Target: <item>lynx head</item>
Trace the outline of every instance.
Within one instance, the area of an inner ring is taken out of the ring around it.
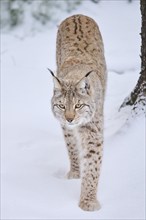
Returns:
[[[84,124],[90,121],[92,118],[95,112],[96,107],[95,104],[94,100],[92,100],[91,95],[91,90],[89,81],[88,77],[92,71],[88,72],[84,77],[77,82],[73,82],[59,79],[59,78],[55,76],[51,70],[49,70],[51,73],[53,77],[54,81],[54,94],[52,98],[52,110],[55,116],[61,123],[63,125],[71,126],[76,125]]]

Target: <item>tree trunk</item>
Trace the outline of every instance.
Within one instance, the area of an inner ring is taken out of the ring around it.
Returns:
[[[120,111],[123,107],[127,106],[131,106],[132,113],[137,114],[142,111],[143,112],[145,112],[146,100],[146,0],[140,0],[140,7],[142,19],[141,36],[141,69],[140,76],[136,85],[134,89],[128,97],[126,98],[125,99],[123,103],[120,107]]]

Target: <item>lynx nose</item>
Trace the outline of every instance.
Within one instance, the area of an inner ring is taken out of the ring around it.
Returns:
[[[73,118],[66,118],[66,119],[70,124],[73,120]]]
[[[72,111],[66,111],[65,113],[65,117],[66,121],[70,123],[74,120],[75,116],[75,113]]]

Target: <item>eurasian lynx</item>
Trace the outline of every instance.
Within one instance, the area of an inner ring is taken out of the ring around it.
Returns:
[[[57,58],[57,75],[56,77],[50,69],[54,79],[54,94],[52,100],[52,109],[55,116],[60,121],[64,134],[70,160],[70,170],[67,175],[68,178],[79,178],[81,174],[82,181],[81,186],[81,193],[79,205],[83,210],[91,211],[100,209],[100,205],[96,197],[98,183],[100,172],[100,168],[102,160],[103,140],[103,112],[104,96],[106,84],[106,65],[104,55],[103,41],[98,27],[94,20],[84,15],[74,15],[63,21],[59,27],[57,38],[57,50],[56,54]]]

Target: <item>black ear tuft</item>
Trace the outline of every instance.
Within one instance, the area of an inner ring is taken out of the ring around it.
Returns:
[[[53,72],[53,71],[48,68],[47,68],[53,77],[55,77],[54,73]]]
[[[93,70],[90,71],[84,76],[87,77],[89,76],[92,71],[93,73]]]
[[[53,77],[54,83],[54,85],[56,89],[61,89],[61,83],[59,79],[54,75],[53,71],[48,68],[47,68]]]

